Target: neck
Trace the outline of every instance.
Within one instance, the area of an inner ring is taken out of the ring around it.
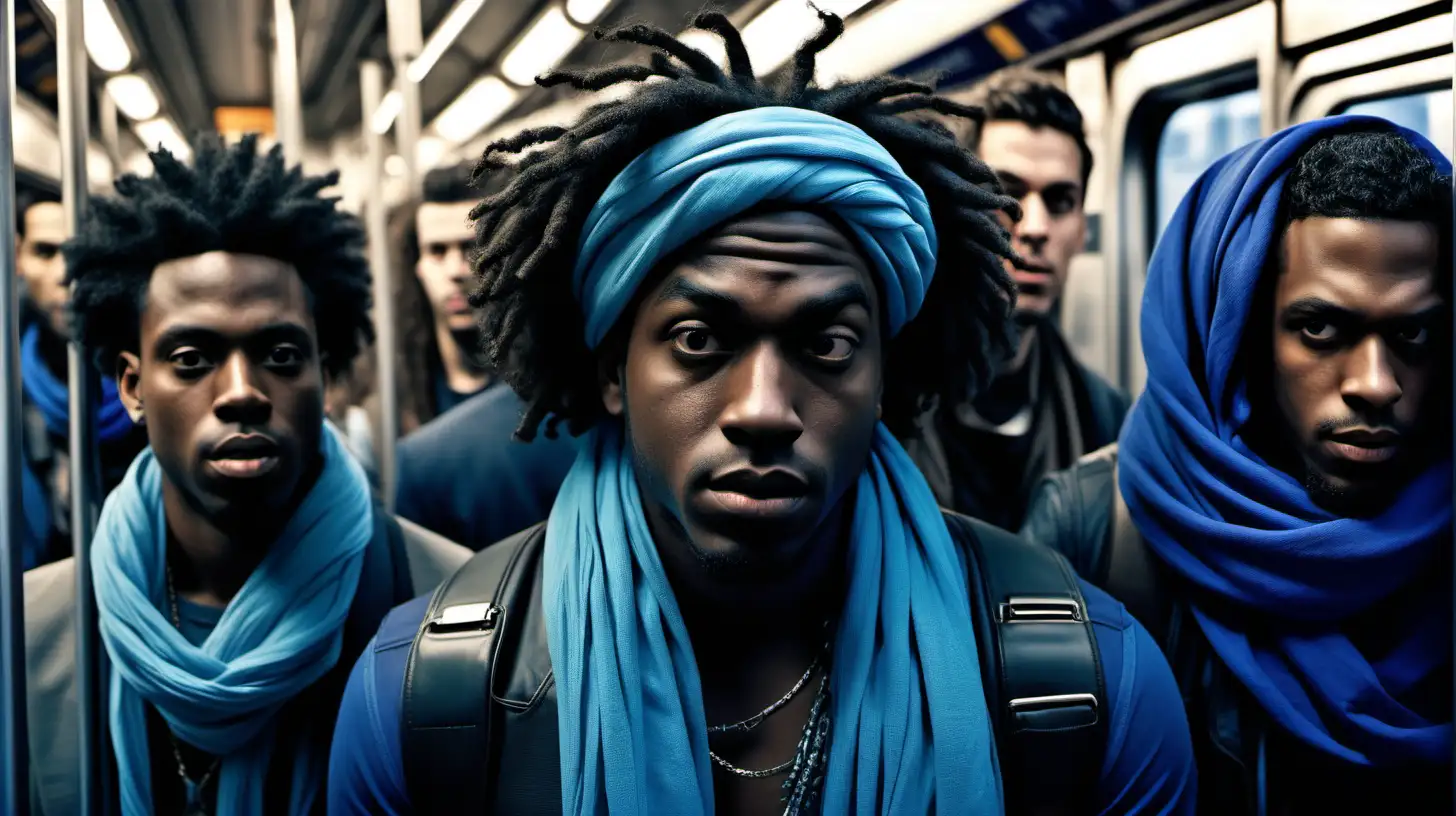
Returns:
[[[824,643],[826,619],[836,616],[843,602],[845,575],[844,519],[847,508],[833,512],[793,562],[741,572],[725,579],[723,566],[710,564],[695,556],[686,540],[670,542],[666,539],[687,535],[674,525],[650,524],[692,642],[704,685],[740,689],[757,675],[783,667],[790,676],[802,671]],[[660,538],[656,529],[675,528]]]
[[[1008,375],[1021,372],[1028,363],[1036,341],[1037,328],[1035,324],[1024,324],[1021,330],[1015,355],[1007,366],[1002,370],[1002,375]]]
[[[48,322],[40,321],[39,348],[41,360],[49,371],[58,379],[64,382],[68,376],[69,362],[67,341],[52,330]]]
[[[317,463],[309,477],[302,481],[297,496],[281,512],[207,513],[190,501],[164,477],[163,482],[163,501],[168,530],[167,557],[173,571],[174,583],[178,597],[199,605],[222,608],[228,605],[263,559],[289,519],[300,498],[305,496],[315,481],[321,465]]]
[[[481,390],[489,382],[489,375],[480,364],[478,356],[466,351],[446,322],[436,320],[436,340],[439,351],[442,368],[449,388],[458,394],[470,394]]]

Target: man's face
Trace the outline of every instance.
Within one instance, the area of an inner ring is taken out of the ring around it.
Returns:
[[[983,127],[978,154],[999,176],[1007,194],[1019,200],[1024,215],[1019,222],[1004,221],[1011,231],[1013,248],[1034,268],[1025,270],[1006,265],[1018,288],[1017,312],[1041,316],[1053,310],[1065,285],[1071,260],[1084,247],[1086,226],[1081,160],[1078,144],[1071,136],[1049,127],[1033,128],[1018,121],[990,121]]]
[[[620,381],[604,385],[604,402],[611,413],[625,415],[637,474],[654,527],[674,527],[699,562],[754,572],[784,569],[806,554],[816,532],[864,468],[876,423],[883,376],[880,318],[876,289],[868,265],[848,238],[826,219],[804,211],[738,217],[709,234],[642,296],[630,332]]]
[[[474,233],[468,217],[473,205],[470,201],[457,203],[426,203],[421,205],[416,216],[419,256],[415,270],[431,305],[437,324],[443,323],[452,331],[466,331],[475,329],[475,318],[467,300],[465,286],[471,273],[468,255],[474,241]]]
[[[1310,218],[1292,222],[1283,240],[1283,269],[1276,283],[1273,322],[1274,391],[1282,417],[1298,446],[1312,498],[1332,511],[1352,516],[1377,511],[1390,502],[1424,459],[1420,436],[1423,414],[1430,406],[1445,353],[1451,315],[1437,284],[1438,240],[1434,227],[1425,223],[1334,218]]]
[[[17,272],[24,281],[31,305],[40,314],[44,315],[53,331],[62,338],[68,336],[67,307],[70,294],[65,283],[65,263],[59,248],[65,239],[64,211],[61,204],[53,202],[40,202],[29,207],[24,214],[25,232],[17,247]]]
[[[285,508],[317,459],[323,418],[323,378],[310,302],[303,283],[292,265],[257,256],[214,252],[161,263],[152,274],[142,314],[139,350],[122,353],[118,371],[122,397],[129,410],[144,417],[151,446],[171,488],[208,518],[248,518]]]

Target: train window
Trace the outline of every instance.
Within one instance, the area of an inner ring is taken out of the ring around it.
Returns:
[[[1379,116],[1420,133],[1428,138],[1449,157],[1453,155],[1453,91],[1449,88],[1377,99],[1357,103],[1346,108],[1343,113]]]
[[[1257,90],[1251,90],[1188,103],[1176,109],[1162,131],[1156,155],[1155,184],[1155,204],[1157,212],[1157,233],[1161,234],[1185,194],[1200,174],[1215,161],[1231,151],[1260,137],[1260,102]]]

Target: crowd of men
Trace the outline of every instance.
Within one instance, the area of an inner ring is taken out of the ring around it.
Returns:
[[[1377,118],[1342,116],[1294,126],[1222,157],[1196,181],[1153,251],[1140,318],[1149,382],[1135,402],[1078,362],[1057,328],[1061,292],[1086,235],[1091,154],[1077,107],[1052,76],[1010,69],[953,98],[890,76],[819,88],[813,61],[843,29],[830,13],[780,85],[760,82],[727,18],[707,12],[696,23],[725,40],[727,67],[657,31],[632,26],[614,36],[658,51],[652,64],[557,75],[580,90],[641,82],[568,128],[529,131],[490,146],[472,188],[468,168],[439,169],[391,219],[398,287],[401,439],[394,516],[380,502],[369,433],[342,418],[370,415],[371,285],[361,226],[325,193],[338,176],[308,177],[256,142],[200,138],[189,164],[158,150],[151,176],[122,178],[68,239],[58,203],[42,197],[19,209],[18,267],[24,291],[26,631],[32,813],[79,812],[74,563],[70,557],[66,344],[74,339],[104,374],[97,423],[106,496],[92,549],[120,812],[142,814],[672,813],[1277,814],[1384,812],[1394,798],[1451,812],[1451,163],[1425,137]]]

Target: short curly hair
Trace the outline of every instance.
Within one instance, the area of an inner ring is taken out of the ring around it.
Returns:
[[[152,271],[166,261],[219,251],[266,256],[294,266],[308,291],[325,371],[335,377],[348,370],[361,349],[375,339],[371,317],[371,275],[364,253],[365,234],[358,219],[336,207],[338,198],[319,195],[338,181],[338,172],[306,177],[299,166],[287,167],[280,146],[260,156],[256,136],[249,134],[230,147],[216,134],[196,138],[191,168],[164,148],[149,155],[156,172],[147,178],[128,173],[115,182],[116,196],[93,198],[78,234],[63,245],[69,281],[73,286],[72,309],[78,342],[92,352],[99,368],[107,373],[122,351],[136,351],[140,341],[140,322]]]
[[[544,421],[548,437],[564,422],[572,434],[585,430],[603,414],[596,356],[569,326],[582,320],[570,281],[583,222],[611,180],[632,160],[663,139],[731,112],[773,106],[793,106],[833,116],[856,126],[884,146],[927,197],[940,239],[937,274],[920,313],[889,346],[883,419],[895,432],[912,433],[914,420],[935,395],[961,400],[982,383],[1009,348],[1014,288],[1002,260],[1013,256],[998,210],[1019,217],[1016,201],[1002,194],[994,173],[956,143],[943,124],[905,119],[900,114],[928,111],[973,118],[980,112],[936,95],[928,85],[889,76],[824,88],[813,85],[816,56],[844,31],[841,18],[821,11],[822,31],[798,49],[785,82],[773,88],[757,80],[740,34],[720,12],[704,12],[693,24],[724,39],[729,71],[661,29],[639,24],[595,34],[599,38],[656,48],[650,65],[619,65],[593,71],[561,71],[537,79],[545,87],[566,83],[580,90],[600,90],[624,81],[644,82],[633,94],[589,107],[575,127],[538,127],[488,145],[476,173],[509,176],[501,191],[484,199],[474,212],[480,249],[475,261],[479,287],[470,300],[481,312],[484,343],[491,364],[522,398],[527,408],[516,436],[530,440]],[[510,166],[503,157],[543,145]]]
[[[1061,78],[1051,73],[1014,66],[996,72],[982,80],[968,91],[954,96],[959,102],[984,110],[984,122],[1020,122],[1031,128],[1049,128],[1069,136],[1077,146],[1081,163],[1082,186],[1085,194],[1093,166],[1093,155],[1086,137],[1083,115],[1065,88]],[[963,144],[973,151],[979,151],[983,122],[970,122],[964,129]]]

